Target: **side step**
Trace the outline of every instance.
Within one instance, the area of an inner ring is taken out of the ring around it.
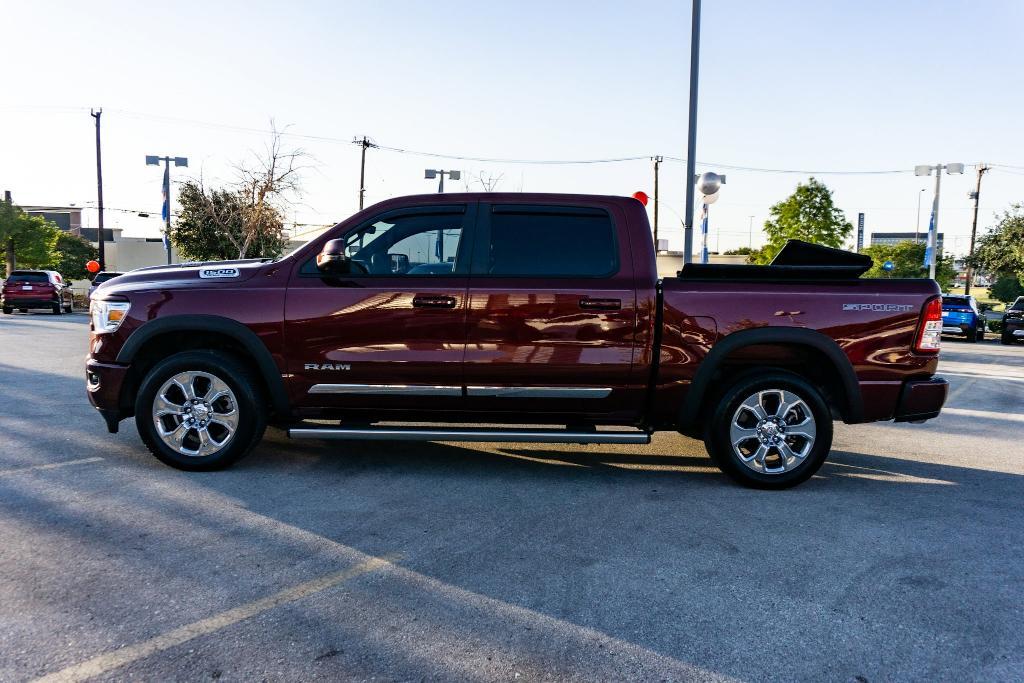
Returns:
[[[501,442],[634,444],[650,444],[651,434],[641,431],[571,431],[555,429],[503,429],[457,428],[442,429],[415,427],[367,427],[353,428],[331,427],[288,428],[288,437],[296,439],[440,441],[473,442]]]

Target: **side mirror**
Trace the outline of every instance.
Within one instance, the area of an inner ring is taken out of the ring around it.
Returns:
[[[345,239],[334,239],[326,242],[316,259],[317,268],[325,275],[345,275],[351,273],[351,261],[345,252]]]

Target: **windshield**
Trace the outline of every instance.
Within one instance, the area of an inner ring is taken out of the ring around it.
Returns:
[[[1018,297],[1009,310],[1024,310],[1024,297]]]
[[[99,284],[105,282],[118,276],[123,273],[111,272],[104,272],[98,274],[93,281],[94,284]]]
[[[12,284],[17,283],[48,283],[49,281],[47,274],[42,272],[33,272],[19,273],[15,272],[8,278],[7,282]]]

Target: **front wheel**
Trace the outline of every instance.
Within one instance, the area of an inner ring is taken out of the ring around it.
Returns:
[[[169,357],[152,368],[143,380],[136,398],[135,413],[138,432],[150,451],[164,463],[179,469],[194,471],[214,470],[226,467],[248,454],[262,436],[265,429],[267,412],[258,381],[251,371],[231,355],[213,351],[186,351]]]
[[[705,444],[709,454],[718,467],[739,483],[756,488],[777,489],[792,487],[808,479],[820,468],[830,451],[832,439],[832,418],[827,405],[819,390],[798,375],[780,371],[742,379],[725,391],[713,413],[705,435]]]

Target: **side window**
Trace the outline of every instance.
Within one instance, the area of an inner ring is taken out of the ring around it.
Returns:
[[[618,271],[618,254],[613,226],[609,214],[601,210],[566,207],[508,207],[494,206],[490,218],[490,237],[483,274],[494,276],[574,277],[591,278],[611,276]]]
[[[398,276],[441,276],[454,274],[462,238],[464,213],[439,213],[435,214],[413,214],[377,220],[345,236],[345,253],[352,261],[351,277]],[[311,263],[302,269],[305,274],[316,273],[315,263]]]

